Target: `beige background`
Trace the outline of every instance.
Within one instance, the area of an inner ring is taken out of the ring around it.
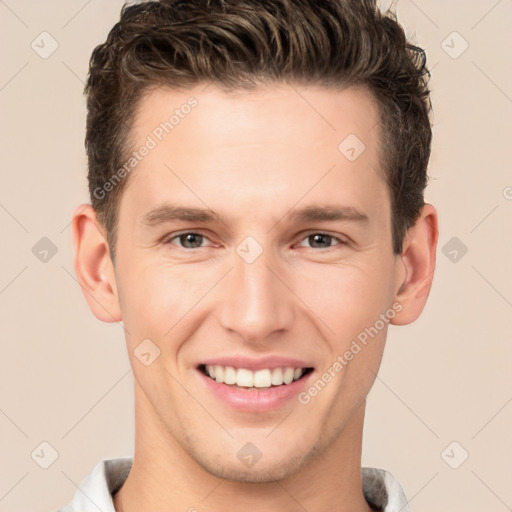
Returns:
[[[391,328],[381,371],[369,396],[362,464],[388,469],[401,481],[413,512],[483,511],[498,512],[512,509],[512,338],[512,176],[510,158],[512,127],[512,93],[511,50],[512,0],[435,1],[399,0],[398,16],[412,39],[426,48],[432,72],[431,82],[435,129],[427,200],[437,206],[441,221],[437,268],[432,293],[422,317],[412,326]],[[80,482],[100,459],[133,454],[132,378],[121,326],[100,323],[91,315],[73,274],[70,220],[75,205],[87,200],[84,145],[85,110],[82,89],[92,48],[103,41],[118,16],[122,0],[32,0],[0,0],[2,66],[0,71],[1,149],[0,227],[2,235],[0,278],[1,349],[0,373],[0,511],[53,511],[70,501]],[[31,250],[42,237],[48,237],[59,251],[43,263]],[[58,42],[58,49],[45,60],[31,48],[34,39],[39,52],[51,50],[51,39],[38,35],[45,30]],[[48,442],[59,456],[47,470],[38,465],[50,462],[51,449],[40,442]],[[457,469],[451,468],[461,463],[466,450],[470,457]],[[469,48],[455,59],[466,40]]]

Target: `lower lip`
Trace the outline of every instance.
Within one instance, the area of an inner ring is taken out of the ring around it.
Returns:
[[[285,384],[268,388],[250,389],[239,389],[216,381],[197,370],[200,376],[207,387],[217,398],[232,408],[246,412],[258,412],[274,410],[279,408],[297,396],[309,380],[314,371],[310,372],[305,376],[289,384]]]

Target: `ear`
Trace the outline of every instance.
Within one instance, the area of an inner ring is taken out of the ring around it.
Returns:
[[[97,219],[95,212],[90,204],[81,204],[74,210],[72,222],[72,230],[74,253],[74,267],[76,276],[91,310],[98,319],[105,322],[116,322],[122,319],[115,278],[114,266],[110,257],[109,248],[104,228]]]
[[[402,267],[397,273],[398,278],[397,289],[394,300],[402,306],[390,323],[397,325],[404,325],[414,322],[419,316],[423,310],[431,288],[436,260],[436,251],[438,239],[438,218],[436,210],[431,204],[425,204],[416,222],[406,233],[402,252],[397,258],[397,265]]]

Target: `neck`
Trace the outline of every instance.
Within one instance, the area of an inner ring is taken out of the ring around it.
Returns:
[[[247,512],[292,512],[300,509],[312,512],[331,510],[338,512],[372,512],[363,495],[361,476],[361,453],[365,403],[361,404],[331,445],[315,454],[290,477],[275,481],[253,483],[230,481],[213,475],[196,462],[154,416],[152,410],[140,391],[136,389],[136,425],[135,448],[132,468],[123,486],[114,496],[115,512],[152,512],[156,510],[198,512],[220,512],[226,510],[227,502],[231,510],[243,510]]]

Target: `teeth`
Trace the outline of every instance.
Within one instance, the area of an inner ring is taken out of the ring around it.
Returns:
[[[234,368],[230,366],[226,366],[224,370],[224,383],[230,385],[236,384],[237,380],[237,372]]]
[[[286,369],[283,373],[283,381],[285,384],[289,384],[293,381],[294,375],[294,369],[292,368],[286,368]]]
[[[262,388],[271,386],[271,373],[269,369],[265,369],[254,372],[253,377],[253,383],[254,387]]]
[[[253,372],[247,369],[239,369],[237,370],[236,379],[236,383],[238,386],[247,387],[253,387]],[[222,381],[216,378],[217,382],[223,382],[223,379]]]
[[[272,371],[271,382],[271,384],[276,385],[281,385],[283,382],[283,372],[281,368],[277,368]]]
[[[270,369],[263,369],[254,372],[248,369],[241,368],[237,369],[231,366],[211,365],[205,365],[206,372],[210,377],[218,382],[240,387],[255,388],[268,388],[272,385],[276,386],[285,384],[289,384],[297,380],[304,374],[304,368],[294,368],[290,367]]]
[[[217,365],[214,367],[215,375],[215,380],[222,382],[224,381],[224,367]]]

